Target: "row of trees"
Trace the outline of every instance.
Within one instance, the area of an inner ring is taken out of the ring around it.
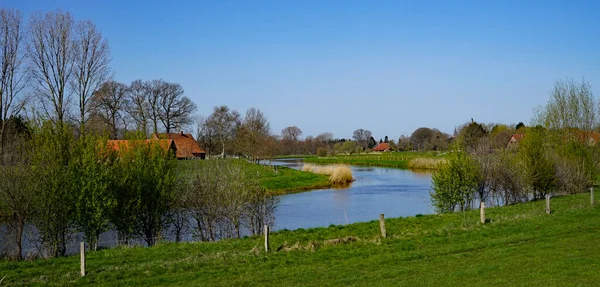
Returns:
[[[146,81],[136,80],[128,85],[112,81],[113,72],[110,67],[111,58],[108,42],[92,21],[75,21],[70,13],[60,11],[34,14],[29,16],[29,23],[24,23],[22,14],[17,10],[0,7],[0,160],[4,161],[4,156],[12,135],[9,125],[11,119],[19,116],[28,105],[33,111],[30,117],[42,117],[54,123],[57,127],[74,126],[79,134],[84,134],[88,131],[97,134],[108,134],[111,139],[123,138],[126,130],[136,130],[144,133],[164,131],[168,132],[186,127],[192,123],[196,105],[185,95],[182,85],[161,80]]]
[[[175,165],[174,156],[158,145],[148,144],[142,141],[117,154],[111,146],[107,146],[106,142],[91,136],[73,138],[73,130],[57,128],[54,123],[47,122],[31,131],[31,138],[21,146],[19,159],[0,166],[0,218],[7,223],[16,247],[16,257],[21,258],[23,234],[26,224],[34,225],[39,235],[38,240],[51,257],[65,255],[67,243],[72,232],[81,232],[90,245],[96,247],[98,237],[101,233],[113,228],[118,232],[120,241],[126,242],[135,235],[144,238],[149,245],[153,244],[166,220],[165,216],[170,207],[176,181],[174,169]]]
[[[539,109],[533,121],[537,126],[528,128],[521,124],[516,127],[517,131],[525,134],[516,151],[497,148],[494,137],[486,137],[485,128],[474,122],[463,129],[465,134],[455,143],[447,161],[433,176],[433,190],[431,194],[433,203],[439,212],[449,212],[473,208],[477,202],[483,201],[489,204],[511,204],[524,201],[541,199],[547,194],[572,194],[584,191],[595,182],[600,161],[600,148],[594,139],[594,129],[598,128],[596,117],[597,107],[586,82],[557,81],[548,104]],[[506,131],[497,125],[491,132],[499,135]]]
[[[161,237],[172,231],[180,240],[182,232],[191,228],[200,240],[207,241],[259,233],[262,225],[273,222],[273,214],[277,204],[276,198],[267,196],[266,190],[246,172],[240,162],[230,161],[201,161],[177,162],[174,154],[158,141],[147,141],[143,135],[131,139],[127,145],[120,146],[117,152],[105,139],[90,135],[76,137],[72,129],[66,128],[60,129],[52,122],[45,122],[26,133],[27,140],[19,147],[19,156],[0,166],[0,222],[6,225],[15,251],[12,255],[19,260],[22,256],[24,231],[28,225],[34,227],[38,236],[33,239],[48,256],[63,256],[67,250],[67,244],[74,234],[81,233],[90,246],[96,249],[100,233],[113,230],[120,244],[129,244],[132,239],[141,239],[150,247]]]

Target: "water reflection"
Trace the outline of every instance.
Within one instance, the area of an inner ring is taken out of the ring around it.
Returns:
[[[384,213],[388,217],[411,216],[418,214],[426,214],[432,212],[429,194],[431,187],[431,173],[388,168],[370,167],[352,167],[353,175],[356,180],[349,188],[321,190],[280,196],[280,205],[276,213],[276,229],[294,229],[327,226],[331,224],[341,224],[373,220],[377,219],[380,213]],[[287,160],[276,164],[299,168],[301,163]]]

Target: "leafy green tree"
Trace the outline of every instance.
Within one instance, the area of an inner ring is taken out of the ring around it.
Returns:
[[[476,122],[472,121],[472,122],[463,127],[459,132],[459,136],[458,137],[460,145],[462,149],[468,152],[475,150],[481,139],[486,136],[487,133],[484,127],[480,124]]]
[[[477,163],[466,153],[455,148],[450,154],[446,163],[442,164],[432,177],[433,186],[433,190],[430,195],[434,206],[437,212],[442,213],[452,212],[458,210],[463,211],[469,209],[477,191],[480,180],[480,175]]]
[[[118,182],[115,168],[116,156],[113,150],[107,146],[106,141],[99,141],[97,138],[90,136],[79,138],[73,159],[70,164],[71,172],[73,176],[75,187],[74,193],[75,197],[75,222],[79,231],[83,232],[88,244],[96,250],[99,235],[109,229],[110,217],[110,212],[116,205],[116,201],[114,197]]]
[[[34,174],[40,182],[36,205],[37,212],[33,221],[39,233],[42,242],[52,256],[64,256],[66,252],[66,245],[73,220],[73,206],[74,198],[72,173],[68,166],[73,148],[73,129],[63,126],[57,126],[49,122],[45,122],[33,132],[32,142],[31,163]]]
[[[143,237],[149,247],[154,245],[162,229],[168,221],[167,215],[171,207],[176,181],[175,173],[176,161],[175,156],[170,150],[166,150],[158,141],[137,141],[132,143],[132,147],[119,154],[124,165],[121,169],[122,175],[121,190],[130,190],[130,194],[126,199],[127,211],[136,213],[124,215],[134,219],[133,232]],[[123,208],[117,202],[117,208]]]
[[[519,155],[525,167],[525,179],[527,184],[532,191],[534,199],[540,199],[553,190],[556,186],[555,169],[555,164],[549,154],[549,147],[547,139],[546,130],[540,126],[533,128],[531,128],[521,142],[519,150]]]

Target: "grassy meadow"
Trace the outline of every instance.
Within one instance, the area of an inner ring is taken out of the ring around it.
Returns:
[[[249,175],[254,177],[260,182],[262,186],[266,188],[270,194],[277,195],[316,189],[330,188],[334,185],[329,181],[329,176],[305,171],[300,171],[290,168],[281,166],[276,168],[263,165],[253,164],[243,160],[238,160],[243,164]],[[204,161],[196,160],[191,161],[178,161],[179,172],[185,176],[192,176],[195,172],[195,167],[204,163]],[[236,159],[227,159],[231,161]]]
[[[172,286],[238,286],[242,285],[303,286],[357,285],[380,286],[594,286],[600,282],[600,207],[590,207],[589,193],[552,198],[552,215],[545,214],[545,201],[530,202],[511,206],[485,209],[489,223],[479,224],[479,211],[386,219],[388,238],[381,238],[378,221],[293,231],[279,231],[271,234],[271,251],[264,252],[262,236],[209,243],[160,243],[152,248],[126,247],[90,252],[87,256],[87,277],[79,277],[79,255],[54,259],[17,262],[0,261],[0,278],[3,284],[22,286],[62,285],[127,286],[165,285]]]
[[[390,167],[406,169],[427,170],[432,170],[437,169],[437,164],[444,159],[445,155],[444,153],[432,152],[411,152],[390,152],[346,155],[340,154],[333,156],[324,157],[310,156],[294,156],[299,158],[303,158],[304,162],[322,164],[333,164],[337,163],[362,166],[371,166]]]

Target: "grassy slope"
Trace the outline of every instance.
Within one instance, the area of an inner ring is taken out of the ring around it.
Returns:
[[[303,157],[305,162],[317,163],[322,164],[341,163],[353,165],[368,166],[374,166],[391,167],[407,169],[409,168],[409,160],[417,158],[440,158],[444,157],[435,152],[386,152],[379,154],[363,154],[341,155],[323,158],[314,156]]]
[[[485,225],[478,224],[478,210],[462,213],[391,219],[386,220],[388,239],[379,238],[378,221],[325,228],[279,232],[272,235],[272,247],[290,246],[297,242],[302,246],[309,246],[311,241],[319,244],[314,251],[302,250],[262,252],[261,248],[263,240],[258,237],[212,243],[171,243],[149,248],[122,248],[89,253],[87,262],[89,274],[86,278],[79,278],[78,256],[18,263],[0,262],[0,278],[6,276],[4,283],[19,285],[131,285],[174,285],[178,286],[213,285],[274,285],[278,286],[297,285],[321,286],[326,285],[461,286],[562,286],[595,285],[600,281],[600,235],[600,207],[590,208],[587,194],[552,199],[553,215],[545,215],[543,201],[485,210],[491,222]],[[345,244],[325,245],[324,240],[355,235],[358,241]]]
[[[263,186],[272,194],[283,194],[314,189],[327,188],[332,186],[328,179],[328,176],[324,175],[301,171],[285,167],[278,167],[276,172],[272,167],[248,163],[245,161],[241,161],[245,166],[249,174],[256,177]],[[178,162],[181,173],[187,176],[192,176],[195,171],[194,169],[195,165],[201,165],[206,161],[181,161]]]

